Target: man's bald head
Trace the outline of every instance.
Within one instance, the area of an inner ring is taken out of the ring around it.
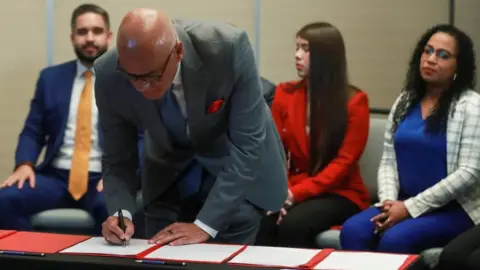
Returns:
[[[130,11],[123,19],[120,25],[117,38],[117,51],[121,68],[133,78],[137,77],[140,79],[131,81],[137,89],[146,95],[147,90],[157,92],[154,96],[158,98],[160,92],[165,93],[165,87],[169,86],[173,80],[176,72],[172,73],[171,63],[177,63],[181,60],[183,53],[181,44],[177,39],[175,28],[169,18],[159,11],[150,9],[141,8]],[[151,74],[161,76],[161,79],[168,82],[164,85],[155,84],[152,80],[143,80],[141,78]],[[137,82],[142,80],[143,84]],[[146,84],[145,81],[152,81]],[[176,57],[177,61],[172,60]],[[155,88],[150,90],[146,88]]]
[[[117,40],[117,47],[121,47],[126,49],[133,50],[151,47],[152,48],[172,47],[176,40],[176,35],[174,27],[170,19],[159,11],[148,9],[136,9],[127,13],[120,25]]]

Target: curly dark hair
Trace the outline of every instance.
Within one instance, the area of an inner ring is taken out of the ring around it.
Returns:
[[[475,76],[476,72],[474,47],[471,38],[465,33],[454,26],[445,24],[441,24],[431,28],[424,33],[416,46],[410,61],[407,75],[401,97],[394,111],[393,117],[392,134],[396,131],[398,124],[402,121],[413,105],[421,100],[424,96],[426,92],[426,83],[420,75],[420,59],[430,38],[435,34],[439,32],[445,33],[451,36],[456,40],[457,46],[457,53],[456,58],[457,62],[456,77],[449,89],[443,92],[438,102],[431,113],[426,120],[426,132],[434,133],[445,130],[449,113],[453,113],[453,109],[460,96],[466,91],[475,87]]]

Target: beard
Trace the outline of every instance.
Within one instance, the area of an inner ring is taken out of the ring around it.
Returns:
[[[87,55],[83,52],[83,48],[88,46],[92,46],[91,44],[87,44],[87,45],[82,46],[82,48],[76,47],[74,47],[74,51],[76,55],[79,60],[88,64],[93,64],[95,60],[105,53],[108,49],[107,47],[102,47],[94,46],[97,48],[98,52],[97,54],[93,55]]]

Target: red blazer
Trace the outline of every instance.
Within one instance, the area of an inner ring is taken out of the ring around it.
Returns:
[[[343,143],[339,150],[338,154],[326,167],[313,177],[308,176],[309,158],[309,140],[305,130],[306,114],[306,87],[304,83],[297,81],[278,84],[272,106],[272,113],[284,146],[289,153],[295,168],[289,168],[289,187],[294,196],[296,202],[301,202],[309,198],[325,193],[333,193],[347,198],[356,204],[362,209],[367,208],[370,204],[369,195],[360,174],[358,162],[365,148],[367,142],[369,129],[369,114],[368,97],[362,90],[350,97],[348,105],[348,125]]]

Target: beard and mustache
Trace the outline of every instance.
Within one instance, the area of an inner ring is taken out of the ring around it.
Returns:
[[[93,64],[95,60],[105,53],[108,49],[105,45],[105,47],[96,46],[96,45],[92,43],[88,43],[80,47],[74,46],[74,51],[76,55],[79,60],[88,64]],[[84,51],[85,49],[90,47],[94,47],[97,51],[97,53],[93,55],[87,55]]]

